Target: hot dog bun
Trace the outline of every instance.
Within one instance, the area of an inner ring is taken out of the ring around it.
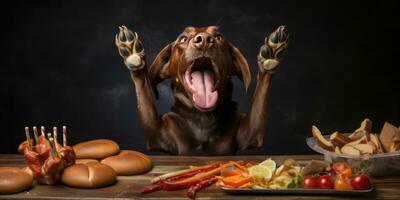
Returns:
[[[100,159],[117,154],[120,150],[119,145],[115,142],[111,140],[107,139],[97,139],[95,140],[86,141],[75,145],[74,144],[73,148],[75,152],[77,160],[78,159]]]
[[[111,166],[116,172],[119,175],[131,175],[143,173],[147,171],[151,168],[151,161],[149,157],[139,152],[130,150],[122,150],[119,154],[105,158],[105,159],[101,160],[101,163]]]
[[[27,189],[31,187],[33,182],[33,177],[22,169],[15,167],[0,167],[0,194],[10,194],[20,192]]]
[[[114,170],[110,166],[97,162],[88,162],[84,164],[75,164],[65,168],[61,177],[61,181],[65,184],[72,187],[85,188],[95,188],[107,186],[112,184],[116,182],[117,176]]]

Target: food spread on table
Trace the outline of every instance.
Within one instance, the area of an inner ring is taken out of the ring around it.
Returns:
[[[45,185],[54,185],[60,182],[70,187],[83,188],[96,188],[109,186],[117,182],[117,176],[124,176],[140,174],[144,173],[151,169],[152,165],[151,159],[147,156],[139,152],[130,150],[121,150],[117,142],[107,139],[98,139],[82,142],[71,147],[67,145],[67,127],[63,125],[62,134],[62,145],[58,141],[58,134],[57,127],[53,127],[53,134],[47,133],[42,125],[40,136],[38,133],[37,127],[33,126],[33,139],[28,127],[25,127],[25,132],[26,140],[19,145],[18,150],[24,157],[27,167],[23,168],[13,167],[0,167],[0,194],[10,194],[20,192],[27,189],[32,186],[34,179],[38,184]]]
[[[372,182],[366,168],[354,166],[346,162],[337,162],[331,163],[323,161],[313,160],[301,165],[293,159],[286,159],[278,165],[271,157],[259,163],[252,161],[218,161],[199,166],[191,166],[185,169],[160,175],[151,179],[149,185],[141,191],[142,195],[160,190],[168,191],[186,189],[186,193],[189,198],[195,198],[197,193],[204,188],[214,185],[224,191],[236,190],[249,191],[332,191],[348,191],[369,192],[372,188]],[[52,185],[60,182],[70,187],[83,188],[96,188],[110,186],[117,182],[117,176],[135,175],[144,173],[152,168],[152,163],[149,157],[139,152],[130,150],[120,150],[118,143],[109,139],[99,139],[82,142],[71,147],[67,145],[67,128],[63,126],[63,144],[58,144],[57,128],[53,127],[53,134],[49,133],[46,136],[44,127],[41,127],[41,133],[39,137],[37,128],[33,127],[33,140],[28,127],[25,128],[26,140],[20,144],[19,151],[23,153],[28,167],[24,169],[7,167],[0,167],[0,194],[8,194],[23,191],[32,186],[33,179],[39,184]],[[346,153],[343,148],[350,146],[359,151],[359,155],[393,151],[397,149],[399,129],[388,123],[385,124],[379,136],[371,133],[371,121],[367,119],[362,122],[360,128],[350,135],[346,135],[336,132],[330,136],[330,140],[325,139],[317,128],[313,126],[313,133],[316,140],[321,140],[320,136],[326,140],[318,141],[324,149],[335,151],[339,147],[341,152]],[[368,147],[362,148],[361,143]],[[369,148],[373,150],[365,150]]]
[[[305,190],[309,189],[334,190],[370,190],[372,186],[370,179],[362,169],[354,168],[344,162],[331,164],[321,161],[310,161],[306,166],[302,167],[294,159],[287,159],[278,167],[275,161],[270,158],[260,163],[239,161],[217,162],[201,166],[193,166],[188,169],[172,172],[156,177],[151,180],[152,185],[143,189],[141,193],[145,194],[159,190],[171,191],[172,190],[187,189],[186,193],[189,198],[194,198],[197,192],[203,188],[216,182],[216,186],[226,190],[233,189],[273,189],[277,190],[284,189],[296,189]]]

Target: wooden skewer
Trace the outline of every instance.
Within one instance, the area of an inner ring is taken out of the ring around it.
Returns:
[[[48,138],[50,142],[51,146],[51,156],[54,157],[58,157],[58,154],[56,148],[54,139],[51,135],[51,133],[46,134],[48,135]]]
[[[45,136],[45,130],[44,126],[41,126],[41,134],[44,138]]]
[[[53,127],[53,135],[55,143],[59,142],[58,141],[58,138],[57,127]]]
[[[35,126],[33,126],[34,138],[37,145],[39,143],[38,138],[38,134],[37,127]]]
[[[28,149],[31,150],[32,148],[32,147],[30,143],[30,138],[29,127],[25,127],[25,131],[26,137],[28,144]]]
[[[67,146],[67,130],[66,126],[63,126],[63,146]]]

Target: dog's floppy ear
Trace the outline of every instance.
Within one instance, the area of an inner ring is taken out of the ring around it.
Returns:
[[[151,65],[149,71],[149,75],[150,81],[152,85],[155,96],[158,100],[159,96],[157,88],[158,83],[162,82],[164,80],[169,78],[170,77],[169,68],[169,61],[171,54],[171,52],[172,44],[169,44],[163,48],[158,54]]]
[[[245,58],[238,48],[237,48],[231,44],[229,44],[231,49],[234,66],[235,68],[233,73],[238,76],[239,79],[242,80],[246,93],[251,81],[251,76],[249,66],[246,59]]]

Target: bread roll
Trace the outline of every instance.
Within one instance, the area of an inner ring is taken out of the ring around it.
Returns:
[[[66,185],[73,187],[82,188],[95,188],[107,186],[115,183],[117,179],[117,176],[114,170],[110,166],[97,162],[88,162],[84,164],[75,164],[65,168],[63,172],[61,177],[61,181]]]
[[[95,140],[86,141],[75,145],[74,144],[73,148],[75,152],[77,160],[78,159],[100,159],[117,154],[120,150],[119,145],[115,142],[111,140],[107,139],[97,139]]]
[[[31,187],[33,182],[33,177],[23,170],[19,168],[15,167],[0,167],[0,194],[10,194],[20,192],[27,189]]]
[[[110,166],[115,170],[118,175],[131,175],[143,173],[147,171],[151,168],[151,162],[150,158],[143,154],[139,152],[130,150],[122,150],[118,155],[112,156],[106,158],[101,161],[101,163],[106,164]]]

